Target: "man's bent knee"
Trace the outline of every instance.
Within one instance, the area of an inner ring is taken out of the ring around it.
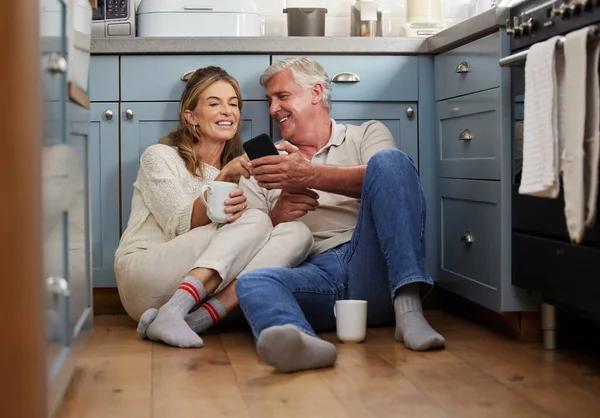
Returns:
[[[376,167],[382,169],[390,169],[395,170],[407,168],[415,169],[414,163],[410,157],[403,151],[396,149],[385,149],[377,152],[372,156],[368,163],[368,167]]]

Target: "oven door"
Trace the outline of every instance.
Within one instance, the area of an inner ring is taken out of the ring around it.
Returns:
[[[511,67],[511,89],[513,108],[512,112],[513,118],[513,136],[512,151],[513,171],[512,194],[512,226],[513,232],[524,233],[566,242],[570,242],[564,211],[564,201],[562,188],[559,196],[555,199],[533,197],[519,194],[518,190],[520,185],[523,159],[523,127],[525,95],[524,86],[524,66]],[[587,229],[582,244],[600,247],[600,218],[593,228]]]
[[[563,308],[594,319],[600,320],[600,244],[600,218],[592,229],[587,229],[582,244],[576,245],[571,243],[566,226],[562,188],[559,197],[555,199],[541,198],[519,194],[523,157],[523,134],[524,106],[526,99],[524,81],[524,60],[517,66],[511,66],[511,94],[513,125],[512,154],[512,284],[532,292],[541,294],[545,300]]]

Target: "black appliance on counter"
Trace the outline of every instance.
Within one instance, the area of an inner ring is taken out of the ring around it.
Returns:
[[[522,161],[522,145],[517,142],[523,138],[514,133],[513,138],[512,232],[512,283],[516,286],[541,294],[545,303],[600,321],[600,215],[593,228],[587,229],[582,244],[572,244],[567,231],[562,190],[558,199],[538,198],[519,194],[520,174],[519,161]],[[506,30],[510,37],[510,55],[500,60],[500,65],[511,67],[511,86],[513,101],[513,115],[517,115],[519,107],[528,98],[524,96],[524,67],[528,48],[535,43],[594,24],[600,24],[600,0],[563,1],[526,0],[510,8]],[[517,117],[513,119],[517,133],[519,121]],[[544,324],[544,305],[541,318]]]

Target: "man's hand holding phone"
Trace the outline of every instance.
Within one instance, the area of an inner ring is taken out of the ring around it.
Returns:
[[[280,151],[284,151],[288,154],[269,155],[250,161],[250,172],[256,179],[259,185],[267,189],[277,189],[302,190],[310,187],[311,182],[315,174],[311,163],[303,157],[298,148],[286,141],[283,141],[277,145],[276,150]]]

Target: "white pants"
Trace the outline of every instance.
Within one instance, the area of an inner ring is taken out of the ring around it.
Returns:
[[[297,221],[280,224],[273,228],[270,218],[264,213],[256,209],[248,209],[236,222],[219,226],[212,224],[196,228],[167,242],[146,250],[126,255],[115,261],[115,270],[120,298],[128,315],[137,321],[148,308],[158,308],[170,299],[186,274],[194,268],[207,268],[216,270],[223,280],[213,294],[218,293],[236,278],[251,270],[269,267],[296,267],[308,256],[313,243],[312,232],[301,222]]]

